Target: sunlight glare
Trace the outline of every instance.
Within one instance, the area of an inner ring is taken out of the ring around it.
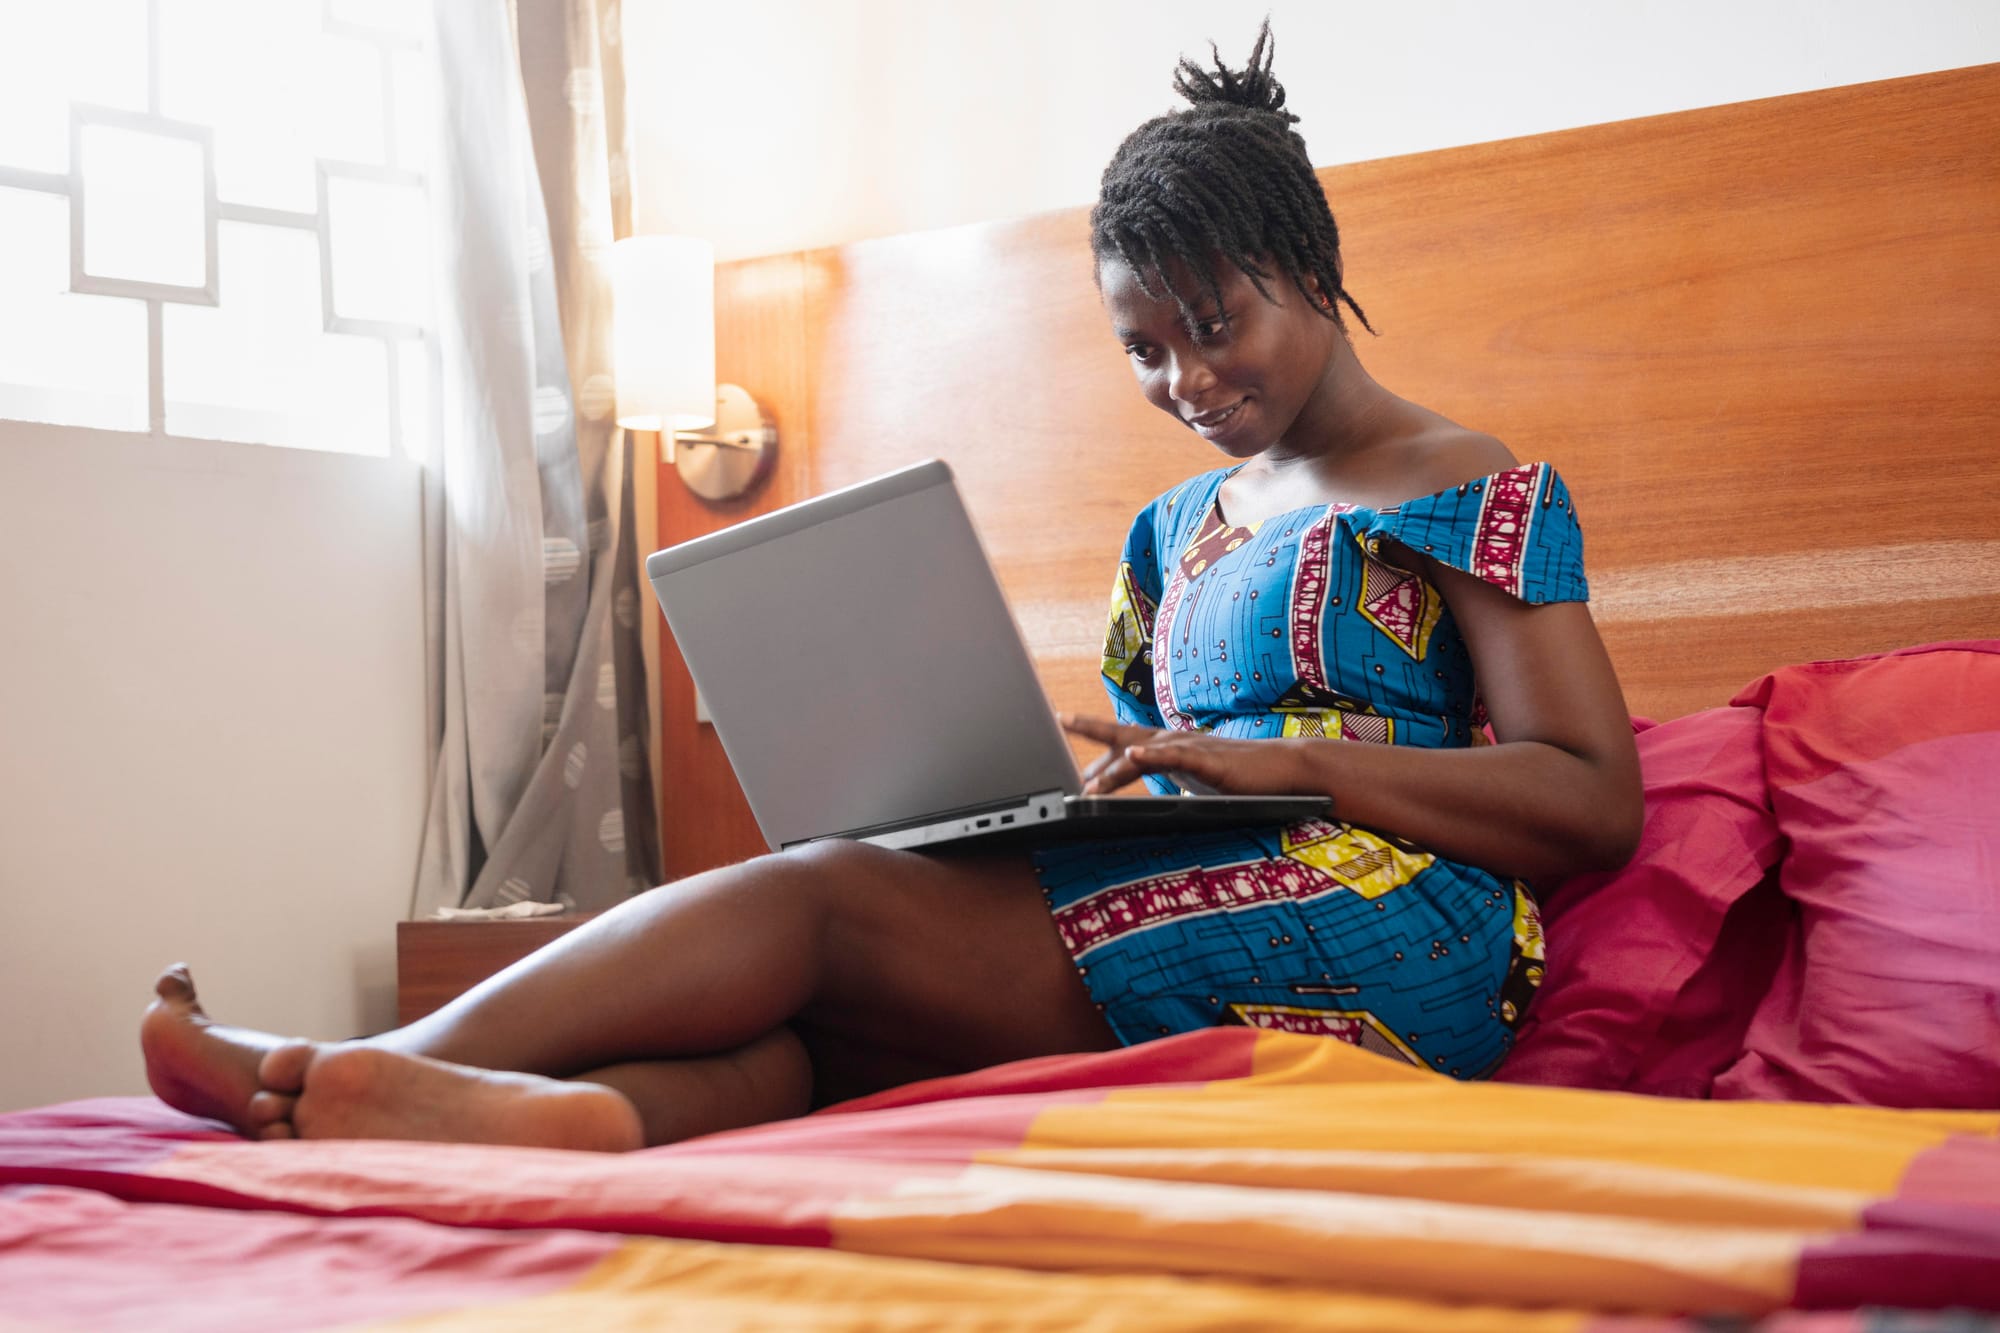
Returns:
[[[127,431],[147,429],[147,356],[145,307],[131,299],[69,294],[69,229],[67,200],[46,193],[0,188],[0,235],[8,239],[0,255],[0,387],[0,417]]]
[[[145,110],[147,94],[146,0],[63,0],[59,3],[8,3],[5,17],[6,39],[0,42],[0,164],[61,174],[69,170],[69,119],[71,102],[130,110]]]
[[[164,114],[214,127],[218,198],[228,201],[305,212],[314,209],[316,195],[308,79],[319,31],[316,7],[255,0],[158,0]]]
[[[336,317],[414,324],[426,323],[429,311],[428,231],[422,189],[329,175],[327,186],[328,225],[333,259],[333,310]]]
[[[193,140],[111,126],[85,124],[80,139],[84,210],[83,269],[89,275],[196,288],[207,282],[205,178],[203,148]]]

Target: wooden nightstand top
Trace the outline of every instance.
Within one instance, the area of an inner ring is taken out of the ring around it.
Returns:
[[[403,921],[397,926],[397,993],[399,1026],[436,1010],[481,981],[594,917],[593,912],[517,920]]]

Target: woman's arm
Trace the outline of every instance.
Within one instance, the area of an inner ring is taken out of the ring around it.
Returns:
[[[1142,774],[1176,769],[1226,792],[1327,792],[1340,819],[1408,839],[1447,857],[1529,880],[1549,880],[1624,863],[1636,845],[1644,815],[1637,757],[1622,693],[1588,610],[1580,602],[1530,606],[1474,577],[1404,549],[1397,562],[1419,568],[1449,603],[1474,663],[1475,675],[1498,744],[1461,749],[1429,749],[1333,740],[1230,740],[1199,733],[1106,732],[1110,724],[1071,719],[1072,729],[1115,747],[1090,773],[1092,791],[1114,791]]]

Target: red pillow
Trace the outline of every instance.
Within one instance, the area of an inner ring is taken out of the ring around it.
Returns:
[[[1642,1094],[1695,1098],[1710,1097],[1716,1077],[1742,1057],[1748,1026],[1765,998],[1788,950],[1797,946],[1800,933],[1797,906],[1782,894],[1775,867],[1730,907],[1705,958],[1671,1002],[1648,1044],[1639,1053],[1623,1090]]]
[[[1647,809],[1640,846],[1622,870],[1573,878],[1545,892],[1542,905],[1546,955],[1545,979],[1518,1033],[1517,1046],[1495,1076],[1502,1081],[1701,1094],[1683,1071],[1669,1071],[1665,1087],[1651,1079],[1651,1060],[1665,1024],[1676,1023],[1671,1048],[1681,1052],[1697,1036],[1714,1048],[1700,1058],[1709,1075],[1740,1053],[1737,1039],[1758,996],[1733,997],[1726,987],[1692,987],[1729,919],[1733,927],[1743,914],[1731,910],[1760,883],[1782,849],[1777,824],[1766,804],[1758,708],[1717,708],[1657,725],[1635,723]],[[1731,932],[1748,949],[1776,949],[1766,931]],[[1731,960],[1723,980],[1746,972]],[[1720,1011],[1721,1027],[1708,1015]]]
[[[1713,1096],[1871,1103],[1889,1105],[2000,1109],[2000,640],[1923,646],[1869,658],[1787,667],[1750,685],[1732,703],[1762,708],[1772,809],[1789,846],[1778,884],[1798,909],[1801,930],[1744,1036],[1745,1054],[1714,1081]]]

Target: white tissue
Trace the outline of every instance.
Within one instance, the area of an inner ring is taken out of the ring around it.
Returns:
[[[438,907],[429,919],[445,921],[506,920],[561,915],[566,908],[562,902],[521,901],[500,907],[483,909]]]

